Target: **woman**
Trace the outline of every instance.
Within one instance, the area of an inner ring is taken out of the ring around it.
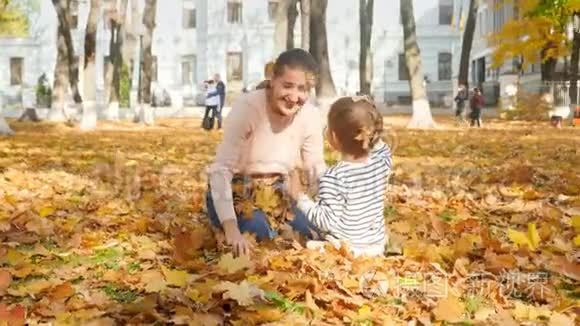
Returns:
[[[470,112],[471,124],[470,122],[471,127],[475,126],[477,123],[477,127],[481,128],[482,124],[482,110],[484,106],[484,99],[480,89],[476,87],[473,90],[473,95],[470,101],[471,113]]]
[[[207,130],[211,130],[213,129],[216,116],[219,117],[218,112],[220,105],[220,97],[215,84],[214,80],[207,80],[206,83],[206,98],[205,102],[206,108],[203,120],[203,128]],[[218,129],[221,128],[221,121],[219,121],[219,125]]]
[[[312,177],[319,177],[326,169],[323,157],[323,139],[320,115],[315,107],[306,103],[316,70],[316,63],[309,53],[300,49],[292,49],[281,54],[274,65],[272,78],[267,88],[243,94],[235,102],[225,122],[223,141],[218,147],[215,160],[209,169],[209,186],[206,203],[211,224],[224,230],[227,244],[232,245],[235,255],[249,254],[250,246],[241,233],[246,232],[255,233],[259,240],[271,239],[277,234],[272,228],[287,219],[295,230],[310,238],[316,231],[303,215],[290,205],[282,190],[285,177],[290,171],[299,166]],[[275,194],[263,195],[266,188],[276,190]],[[269,201],[272,207],[265,208]]]

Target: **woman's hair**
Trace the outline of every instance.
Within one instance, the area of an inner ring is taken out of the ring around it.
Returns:
[[[315,60],[312,55],[308,52],[304,50],[299,48],[295,48],[286,51],[280,54],[274,63],[273,68],[273,76],[277,77],[283,74],[285,68],[297,68],[313,76],[317,75],[318,71],[318,66]]]
[[[366,156],[379,140],[383,132],[383,119],[372,100],[366,96],[357,96],[355,97],[343,97],[334,102],[331,106],[328,116],[328,127],[336,136],[342,152],[358,157]]]

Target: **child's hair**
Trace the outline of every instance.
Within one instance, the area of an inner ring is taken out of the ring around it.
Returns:
[[[383,119],[372,100],[366,96],[358,96],[354,97],[343,97],[334,102],[331,106],[328,116],[328,127],[336,136],[341,148],[342,152],[358,157],[366,156],[379,140],[383,132]]]

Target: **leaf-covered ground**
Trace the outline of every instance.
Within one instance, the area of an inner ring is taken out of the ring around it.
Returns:
[[[331,325],[449,324],[514,325],[522,324],[577,325],[580,320],[580,252],[580,129],[555,130],[543,125],[491,122],[482,130],[447,128],[434,131],[411,131],[395,126],[388,137],[394,148],[395,170],[385,212],[391,240],[386,258],[354,259],[342,250],[327,247],[324,253],[308,249],[290,233],[272,243],[260,244],[252,257],[233,258],[208,228],[203,205],[206,180],[204,171],[222,134],[202,132],[196,120],[167,120],[150,129],[126,124],[106,124],[96,132],[84,133],[62,125],[13,123],[17,136],[0,139],[0,325],[122,325],[126,324],[229,325]],[[385,121],[399,124],[394,117]]]

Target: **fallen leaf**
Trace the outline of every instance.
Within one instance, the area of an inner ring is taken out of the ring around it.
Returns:
[[[215,286],[214,289],[216,291],[225,291],[223,294],[223,299],[232,299],[236,301],[243,306],[248,306],[254,304],[254,297],[263,297],[263,291],[258,288],[247,281],[243,281],[239,284],[234,283],[226,281]]]
[[[551,326],[572,326],[576,325],[573,319],[568,316],[561,313],[555,312],[550,317],[548,325]]]
[[[56,300],[69,298],[70,297],[75,294],[75,290],[68,281],[64,283],[56,286],[51,290],[49,295],[52,299]]]
[[[0,270],[0,295],[2,295],[3,294],[5,290],[9,288],[12,281],[12,277],[10,273],[6,270]]]
[[[21,305],[17,305],[10,308],[6,305],[0,302],[0,325],[4,322],[9,326],[16,326],[25,325],[26,315],[26,311],[25,307]]]
[[[161,268],[163,273],[165,277],[165,279],[168,285],[172,285],[178,287],[185,287],[192,278],[192,275],[190,274],[185,271],[177,270],[173,270],[169,269],[162,265]]]
[[[159,292],[165,290],[167,285],[164,278],[162,273],[158,271],[154,270],[150,270],[142,273],[141,276],[141,286],[147,291],[145,292],[154,293]]]
[[[247,268],[250,268],[254,265],[248,256],[244,255],[234,258],[232,253],[228,253],[221,256],[219,261],[218,266],[221,270],[229,274],[232,274]]]
[[[432,311],[436,320],[441,321],[446,321],[454,323],[462,321],[464,318],[465,305],[456,297],[452,296],[447,297],[438,301],[436,306]]]
[[[54,214],[55,210],[55,208],[51,206],[45,206],[41,208],[38,211],[39,216],[43,218]]]
[[[445,221],[438,217],[431,215],[430,219],[433,227],[436,232],[439,236],[444,236],[445,234],[449,229],[450,228],[449,224],[445,222]]]
[[[552,271],[559,273],[577,281],[580,281],[580,264],[575,262],[569,261],[566,257],[560,256],[556,256],[547,264],[547,268]]]
[[[532,251],[536,250],[540,242],[540,238],[537,231],[535,223],[528,223],[528,230],[527,234],[516,230],[508,229],[508,236],[511,241],[519,247],[527,246]]]

